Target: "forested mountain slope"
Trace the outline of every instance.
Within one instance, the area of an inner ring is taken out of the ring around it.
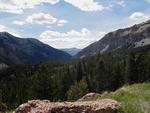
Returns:
[[[3,63],[10,65],[19,64],[23,64],[34,63],[42,61],[56,60],[60,60],[69,59],[71,56],[69,54],[62,51],[54,48],[39,41],[35,39],[29,38],[19,38],[12,35],[6,32],[0,32],[0,62]]]
[[[99,41],[92,44],[85,48],[76,55],[75,56],[74,58],[78,58],[86,56],[93,55],[96,53],[103,53],[108,51],[112,51],[116,50],[120,48],[124,48],[129,49],[143,46],[148,45],[150,44],[150,19],[149,21],[139,24],[133,26],[128,28],[122,29],[116,30],[118,31],[111,32],[107,34],[100,40]]]

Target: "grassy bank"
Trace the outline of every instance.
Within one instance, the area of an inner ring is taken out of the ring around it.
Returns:
[[[118,101],[119,103],[120,101],[120,106],[118,110],[118,113],[150,113],[150,83],[144,84],[136,84],[129,86],[125,86],[121,88],[114,92],[106,94],[103,96],[99,98],[94,98],[90,100],[94,100],[93,101],[95,100],[105,98],[114,99]]]

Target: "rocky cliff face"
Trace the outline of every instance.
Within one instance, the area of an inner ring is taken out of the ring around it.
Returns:
[[[132,48],[134,48],[147,45],[150,44],[150,20],[146,22],[136,25],[133,26],[125,29],[120,29],[116,31],[112,32],[111,32],[106,35],[100,40],[99,41],[92,44],[85,48],[74,57],[77,58],[78,58],[86,56],[96,54],[94,53],[100,52],[102,53],[107,51],[111,51],[124,47],[127,49]]]
[[[104,99],[102,100],[95,101],[81,102],[61,102],[63,103],[56,102],[56,103],[45,100],[45,101],[36,100],[30,101],[27,103],[21,105],[13,112],[16,113],[115,113],[118,105],[118,102],[110,99]]]
[[[43,43],[35,39],[29,38],[19,38],[12,35],[6,32],[0,32],[0,62],[2,62],[9,65],[16,64],[24,64],[33,63],[41,61],[57,60],[61,60],[68,59],[71,57],[69,54],[51,47],[50,46]]]

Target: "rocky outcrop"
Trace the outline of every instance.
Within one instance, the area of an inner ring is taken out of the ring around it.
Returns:
[[[80,99],[78,100],[84,100],[92,98],[100,97],[102,96],[98,93],[89,93],[87,94]]]
[[[56,102],[56,103],[45,100],[44,101],[36,100],[30,101],[27,103],[21,105],[13,112],[16,113],[115,113],[118,105],[118,102],[114,100],[108,99],[105,99],[96,101],[78,102]]]
[[[122,29],[117,30],[113,32],[111,32],[107,34],[100,40],[90,45],[82,50],[76,55],[75,54],[74,58],[81,58],[87,56],[93,55],[99,52],[102,53],[110,51],[113,51],[122,48],[126,49],[130,49],[138,47],[143,47],[141,46],[149,45],[150,43],[150,19],[149,21],[139,24],[133,26],[128,28]]]

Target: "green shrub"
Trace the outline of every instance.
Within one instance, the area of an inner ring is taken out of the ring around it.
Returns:
[[[75,84],[71,86],[67,93],[67,96],[68,100],[73,101],[78,99],[85,95],[87,92],[88,94],[87,83],[86,84],[85,80],[82,80],[78,83],[75,83]]]
[[[7,105],[3,103],[0,103],[0,112],[5,112],[7,109]]]

